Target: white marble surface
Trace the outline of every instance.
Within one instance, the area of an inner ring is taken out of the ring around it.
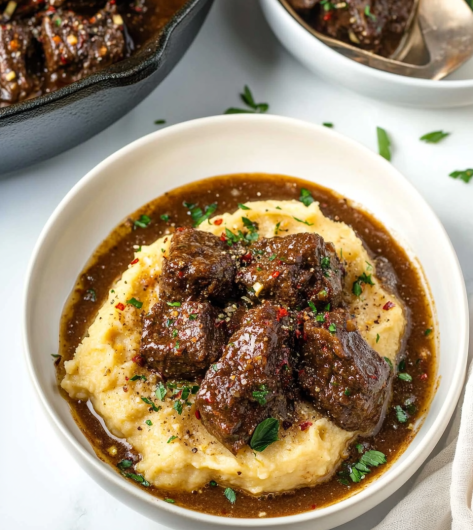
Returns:
[[[269,101],[273,113],[295,117],[318,123],[331,120],[338,131],[376,149],[376,125],[383,126],[393,138],[393,163],[420,191],[437,213],[447,230],[460,259],[470,297],[473,293],[473,181],[468,185],[448,177],[448,172],[473,166],[473,108],[444,111],[432,111],[398,108],[367,100],[328,84],[309,73],[281,48],[266,25],[255,0],[216,0],[210,16],[191,49],[165,82],[132,112],[104,132],[80,146],[45,163],[0,178],[0,317],[2,360],[2,382],[0,386],[0,410],[1,424],[0,447],[2,477],[0,484],[0,527],[12,530],[45,528],[49,530],[113,528],[119,530],[134,527],[144,530],[160,527],[115,501],[81,470],[56,437],[36,399],[25,369],[20,331],[24,276],[33,246],[46,220],[69,189],[99,161],[131,141],[155,130],[153,119],[164,118],[169,124],[219,113],[238,102],[238,92],[246,82],[251,87],[257,101]],[[370,512],[342,528],[359,530],[373,527],[408,490],[407,484],[398,493]],[[426,145],[417,140],[422,134],[440,128],[453,134],[439,145]]]

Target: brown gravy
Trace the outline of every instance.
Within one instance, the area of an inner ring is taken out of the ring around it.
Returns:
[[[153,487],[145,488],[149,493],[160,498],[173,499],[177,505],[201,512],[232,517],[278,517],[309,511],[333,504],[359,491],[380,474],[401,455],[416,433],[415,425],[421,422],[428,410],[436,386],[435,331],[433,327],[432,308],[417,269],[404,251],[380,223],[370,215],[351,206],[348,201],[331,191],[307,181],[286,176],[261,174],[238,174],[211,178],[189,184],[171,191],[145,205],[114,229],[98,249],[81,274],[62,315],[59,358],[57,362],[57,373],[59,382],[64,376],[64,361],[72,358],[76,349],[105,299],[112,284],[126,269],[133,257],[134,245],[147,245],[179,226],[192,226],[183,201],[198,203],[202,207],[217,201],[218,208],[215,214],[234,211],[239,203],[255,200],[287,200],[299,198],[301,188],[307,188],[319,203],[324,214],[332,219],[343,221],[352,227],[363,241],[373,259],[381,257],[390,265],[382,269],[377,261],[386,288],[397,278],[396,291],[408,310],[409,327],[399,359],[405,359],[406,371],[413,377],[410,384],[395,378],[393,399],[381,431],[374,437],[359,439],[353,444],[348,462],[355,462],[360,458],[354,444],[362,443],[368,448],[384,452],[389,464],[374,469],[361,483],[341,484],[337,473],[326,483],[280,495],[269,495],[258,498],[238,492],[236,504],[230,504],[223,495],[223,488],[209,485],[193,493],[161,490]],[[118,470],[117,463],[130,454],[128,448],[109,437],[86,403],[71,400],[62,392],[70,405],[74,418],[94,448],[97,456]],[[404,423],[398,422],[394,405],[404,405],[410,398],[416,408],[409,407],[409,420]],[[133,221],[143,214],[148,215],[152,220],[146,229],[133,229]],[[117,454],[110,456],[109,448],[116,446]],[[169,215],[169,221],[161,220],[161,215]]]

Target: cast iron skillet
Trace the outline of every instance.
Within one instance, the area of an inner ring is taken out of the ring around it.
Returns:
[[[167,75],[181,58],[197,34],[207,15],[213,0],[190,0],[173,17],[158,36],[135,55],[97,73],[54,92],[0,109],[0,173],[12,171],[49,158],[77,145],[93,136],[127,113],[147,96]]]

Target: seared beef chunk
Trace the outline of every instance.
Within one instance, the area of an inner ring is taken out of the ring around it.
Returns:
[[[68,82],[78,80],[98,70],[122,59],[125,52],[125,42],[123,34],[123,20],[116,10],[115,6],[109,6],[90,19],[84,18],[70,11],[64,11],[60,10],[49,12],[43,18],[41,30],[41,38],[44,48],[47,69],[52,81],[63,78]]]
[[[218,316],[223,317],[224,323],[224,329],[228,338],[230,338],[235,332],[239,330],[243,323],[245,318],[248,311],[247,307],[242,304],[231,304],[225,308],[223,313]]]
[[[289,0],[294,8],[317,30],[331,37],[387,57],[395,51],[406,31],[414,6],[414,0],[346,0],[342,2],[312,2],[308,0]],[[312,10],[307,11],[311,3],[316,5]]]
[[[12,103],[25,99],[32,89],[33,83],[26,70],[26,55],[31,42],[31,33],[27,27],[16,23],[0,25],[0,99]]]
[[[160,301],[153,306],[149,314],[145,316],[142,336],[140,353],[149,369],[157,371],[166,377],[178,377],[187,378],[202,374],[209,366],[219,358],[225,345],[225,335],[223,329],[216,325],[217,312],[209,303],[185,302],[178,306],[170,306],[164,302]]]
[[[313,314],[303,313],[304,318],[301,363],[298,374],[301,387],[313,398],[315,405],[341,428],[351,431],[359,430],[365,433],[372,433],[382,421],[390,394],[392,375],[389,365],[371,348],[357,331],[355,322],[345,310],[338,309],[323,316],[324,322],[316,320]]]
[[[342,290],[342,269],[334,248],[331,243],[325,243],[322,237],[317,234],[309,233],[302,233],[281,237],[258,240],[251,248],[251,261],[237,273],[236,281],[247,289],[249,296],[272,300],[284,305],[294,308],[309,300],[319,305],[330,303],[334,306],[340,305]]]
[[[291,353],[292,341],[291,320],[286,309],[266,303],[248,312],[240,329],[231,338],[220,361],[208,370],[196,398],[196,406],[206,429],[231,451],[236,454],[239,449],[249,442],[254,430],[260,422],[269,417],[285,420],[289,419],[293,408],[292,400],[294,396]]]
[[[165,260],[159,283],[160,298],[168,301],[199,300],[224,301],[232,293],[235,270],[235,266],[230,253],[229,247],[218,238],[212,234],[190,228],[178,228],[173,236],[170,248],[169,258]]]

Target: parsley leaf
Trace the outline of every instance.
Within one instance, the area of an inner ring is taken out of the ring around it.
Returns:
[[[315,302],[309,301],[308,304],[310,308],[315,315],[317,315],[317,309],[314,303]]]
[[[139,301],[135,298],[134,297],[126,301],[126,304],[131,305],[132,305],[140,310],[143,304],[143,303]]]
[[[334,124],[330,122],[323,122],[322,125],[328,128],[333,128],[334,126]]]
[[[160,382],[155,391],[155,393],[156,397],[160,399],[162,401],[164,401],[167,391],[167,390],[162,382]]]
[[[252,209],[246,206],[246,205],[239,203],[238,204],[239,209],[244,210],[250,210]]]
[[[473,178],[473,169],[468,169],[464,170],[460,170],[454,171],[453,172],[449,174],[449,176],[455,179],[459,179],[465,182],[465,183],[469,183],[472,178]]]
[[[279,422],[277,419],[271,417],[262,421],[256,428],[253,434],[249,444],[251,448],[258,452],[261,452],[274,442],[278,440]]]
[[[313,226],[314,223],[310,223],[307,221],[302,220],[297,218],[293,216],[293,217],[296,221],[307,225],[308,226]]]
[[[141,215],[139,219],[134,221],[134,227],[136,230],[136,227],[142,228],[146,228],[149,224],[151,222],[151,218],[149,216],[145,215]]]
[[[447,132],[441,131],[436,131],[429,133],[426,134],[421,137],[420,136],[420,140],[425,142],[428,143],[438,143],[445,138],[451,134]]]
[[[228,501],[232,504],[234,504],[236,501],[236,494],[234,490],[230,488],[226,488],[224,492],[224,494]]]
[[[123,461],[118,462],[117,467],[122,470],[132,467],[133,463],[134,462],[128,459],[121,460]]]
[[[173,307],[180,307],[181,305],[181,303],[179,302],[166,302],[167,305]]]
[[[205,207],[203,212],[201,208],[194,204],[186,203],[185,201],[184,205],[189,209],[193,222],[193,226],[196,227],[203,223],[204,221],[209,219],[212,214],[216,211],[217,207],[217,203],[213,203]]]
[[[430,335],[431,334],[433,330],[430,328],[429,328],[425,330],[424,334],[426,337]]]
[[[130,377],[130,381],[142,380],[144,381],[148,380],[146,378],[146,376],[142,375],[134,375],[131,379]]]
[[[243,93],[240,94],[240,97],[243,102],[249,109],[244,109],[232,107],[228,108],[225,112],[225,114],[255,113],[266,113],[270,106],[266,103],[256,103],[254,100],[253,94],[247,85],[245,85]]]
[[[358,276],[357,280],[355,280],[352,287],[352,291],[355,296],[359,297],[362,293],[363,292],[362,285],[365,284],[373,286],[375,285],[372,279],[372,274],[368,274],[364,273]]]
[[[407,382],[411,382],[412,380],[412,376],[406,373],[399,373],[398,376],[398,378],[402,380]]]
[[[253,398],[255,398],[258,403],[262,406],[266,405],[266,401],[265,397],[270,392],[266,389],[265,385],[261,385],[260,390],[254,391],[252,393]]]
[[[122,474],[126,477],[131,479],[145,487],[149,487],[150,486],[149,482],[145,480],[143,476],[138,474],[130,473],[123,472]]]
[[[175,504],[176,501],[170,498],[165,498],[164,501],[168,503]]]
[[[371,450],[363,454],[359,461],[355,464],[351,466],[351,470],[350,477],[353,482],[357,483],[361,481],[367,473],[371,471],[370,467],[376,467],[387,462],[386,456],[382,452]],[[357,445],[358,452],[360,450]]]
[[[303,188],[301,188],[301,190],[299,200],[301,202],[307,207],[314,202],[314,200],[311,194],[307,189]]]
[[[167,442],[168,444],[175,440],[176,439],[178,439],[178,436],[174,435],[170,437]]]
[[[390,147],[391,145],[389,137],[387,133],[383,128],[377,127],[377,131],[378,145],[379,154],[384,158],[389,161],[391,160],[391,152]]]
[[[161,220],[165,221],[165,222],[169,221],[170,217],[168,214],[164,214],[160,215]]]
[[[151,420],[147,419],[149,420],[146,420],[145,422],[148,426],[152,426],[153,425]]]
[[[157,412],[159,411],[161,407],[156,407],[156,406],[150,399],[145,397],[141,397],[141,400],[152,408],[153,411]]]
[[[166,124],[166,120],[162,119],[157,119],[159,120],[155,120],[154,123],[155,125],[159,125]]]
[[[408,418],[407,415],[402,408],[398,405],[399,406],[395,406],[396,415],[397,419],[400,423],[406,423]]]
[[[371,6],[366,4],[364,12],[366,16],[370,18],[371,20],[376,21],[376,17],[375,15],[371,13]]]
[[[181,401],[177,400],[177,402],[176,400],[173,406],[173,409],[180,415],[182,414],[183,406]]]

